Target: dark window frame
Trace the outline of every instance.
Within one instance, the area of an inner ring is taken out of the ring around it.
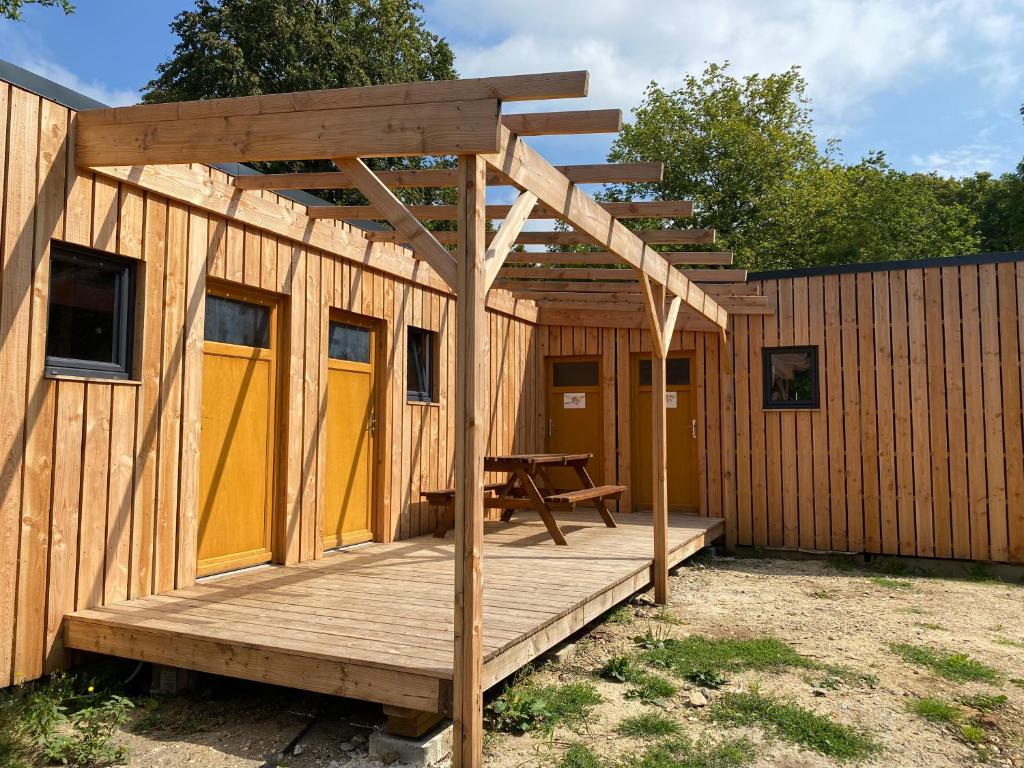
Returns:
[[[50,261],[51,275],[47,288],[47,349],[49,345],[52,274],[52,265],[56,263],[75,264],[89,264],[115,275],[114,362],[109,362],[58,356],[47,354],[44,361],[44,374],[48,376],[66,376],[120,380],[127,380],[132,378],[134,360],[136,297],[138,278],[138,262],[101,251],[55,241],[51,245]]]
[[[762,385],[763,409],[770,410],[811,410],[820,408],[820,385],[818,345],[795,345],[787,346],[763,347],[762,352]],[[813,397],[805,400],[773,401],[771,395],[772,386],[771,377],[771,355],[778,353],[798,353],[808,353],[810,360],[811,385]]]
[[[435,378],[437,346],[436,342],[437,332],[408,325],[406,348],[407,355],[406,386],[406,401],[412,403],[437,403],[437,395]],[[412,350],[414,338],[424,339],[428,347],[426,354],[422,356],[422,368],[419,374],[420,381],[425,385],[420,389],[411,388],[410,376],[413,370],[414,360]]]

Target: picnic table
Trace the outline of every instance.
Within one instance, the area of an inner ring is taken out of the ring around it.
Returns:
[[[609,499],[617,499],[627,488],[619,485],[595,485],[585,467],[593,455],[589,453],[564,454],[544,453],[540,454],[520,454],[484,457],[484,468],[487,472],[507,474],[506,481],[486,484],[484,488],[484,509],[502,509],[501,520],[508,521],[517,510],[535,511],[541,518],[556,545],[568,545],[565,537],[553,515],[554,510],[573,510],[579,504],[589,504],[597,510],[606,526],[614,528],[616,524],[607,503]],[[422,492],[429,502],[445,509],[448,515],[439,515],[435,536],[443,537],[454,524],[454,488]],[[554,486],[547,471],[554,467],[566,467],[574,470],[580,486],[574,489],[559,489]]]

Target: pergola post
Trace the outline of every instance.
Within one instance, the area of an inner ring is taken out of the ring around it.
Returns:
[[[454,768],[475,768],[482,763],[483,713],[482,611],[483,605],[481,564],[483,544],[483,462],[486,440],[488,334],[485,310],[487,287],[485,263],[486,246],[485,235],[485,163],[476,155],[459,156],[458,177],[458,221],[459,241],[456,253],[456,340],[455,445],[455,585],[453,712],[454,729],[453,760]]]

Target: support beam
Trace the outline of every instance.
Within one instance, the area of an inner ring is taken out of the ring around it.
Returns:
[[[537,200],[536,195],[528,191],[523,191],[512,206],[498,231],[489,244],[486,255],[485,266],[485,291],[489,290],[500,270],[516,238],[519,234]]]
[[[667,310],[665,306],[666,295],[664,286],[654,285],[645,274],[641,279],[652,339],[652,361],[651,372],[652,394],[652,466],[654,549],[653,578],[655,589],[655,604],[667,605],[669,597],[668,564],[668,499],[667,476],[666,360],[679,309],[678,296]]]
[[[510,254],[506,263],[529,264],[588,265],[596,267],[621,264],[621,260],[606,251],[584,252],[518,252]],[[713,266],[717,265],[728,266],[733,263],[733,253],[728,251],[715,252],[680,251],[658,253],[674,266]]]
[[[455,439],[455,554],[453,719],[454,723],[453,768],[476,768],[482,764],[483,746],[483,586],[482,582],[484,458],[488,409],[487,368],[489,338],[485,309],[486,288],[485,259],[485,164],[478,155],[459,157],[459,231],[463,234],[457,252]]]
[[[572,182],[578,184],[587,183],[614,184],[658,182],[663,178],[663,162],[641,162],[639,163],[570,165],[555,166]],[[316,173],[291,173],[243,175],[234,177],[234,184],[238,189],[259,190],[287,190],[291,189],[314,190],[353,188],[355,184],[342,172],[320,172]],[[386,186],[394,188],[430,188],[453,187],[457,186],[457,170],[453,168],[434,168],[418,170],[379,171],[377,175]],[[488,172],[487,181],[488,186],[507,186],[513,184],[505,175],[493,170]]]
[[[634,283],[638,276],[636,270],[621,268],[593,268],[521,267],[509,266],[502,269],[501,274],[502,278],[521,279],[535,279],[605,281],[626,280]],[[678,271],[692,281],[702,283],[719,283],[746,282],[748,271],[740,269],[684,269]]]
[[[502,116],[502,124],[513,133],[522,136],[615,133],[620,130],[622,121],[622,110],[615,109],[556,112],[510,114]]]
[[[400,200],[357,158],[347,158],[334,160],[336,165],[357,182],[359,190],[384,214],[396,231],[401,232],[418,256],[429,263],[442,278],[452,286],[456,284],[455,261],[452,256],[417,219],[411,215]]]
[[[715,239],[714,230],[696,229],[679,229],[627,230],[621,223],[616,222],[634,240],[638,240],[641,246],[645,243],[658,244],[713,244]],[[577,229],[576,231],[534,231],[521,233],[517,240],[517,244],[528,245],[548,245],[569,246],[573,245],[604,246],[599,237]],[[382,231],[367,231],[366,238],[373,242],[404,243],[402,232]],[[458,232],[436,232],[439,242],[445,244],[455,244],[458,238]],[[591,200],[595,208],[610,220],[613,218],[598,204]],[[651,263],[660,258],[654,250],[649,250]],[[559,218],[565,219],[560,213]]]
[[[693,205],[691,201],[637,201],[633,202],[605,202],[599,203],[608,213],[617,218],[682,218],[692,216]],[[374,205],[346,205],[342,206],[307,206],[307,215],[313,218],[340,220],[377,220],[385,218]],[[457,205],[412,205],[407,208],[419,220],[455,220],[457,216]],[[486,206],[486,216],[491,219],[504,219],[509,215],[510,205],[495,204]],[[557,212],[546,206],[535,206],[530,215],[530,219],[558,219]],[[383,177],[386,172],[377,172],[378,177]]]
[[[270,160],[302,160],[326,157],[434,155],[493,151],[498,144],[499,104],[494,98],[471,101],[316,110],[311,112],[297,110],[264,114],[167,119],[144,122],[122,122],[115,117],[110,123],[87,118],[88,112],[78,113],[75,161],[83,167],[211,162],[246,162]]]

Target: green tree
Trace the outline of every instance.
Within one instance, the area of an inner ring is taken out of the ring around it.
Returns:
[[[426,29],[421,17],[422,5],[412,0],[196,0],[195,9],[180,12],[170,25],[179,39],[171,58],[157,67],[157,76],[143,88],[143,101],[149,103],[215,98],[456,78],[453,53],[444,39]],[[265,172],[332,170],[333,166],[326,160],[302,162],[254,164]],[[415,158],[373,161],[376,168],[423,167],[424,161]],[[433,202],[438,193],[429,189],[409,192],[410,202]],[[356,194],[325,190],[320,194],[335,201],[355,202],[360,198]]]
[[[974,211],[978,219],[977,227],[981,242],[980,249],[989,252],[1024,250],[1024,160],[1012,172],[996,177],[988,173],[978,173],[962,180],[959,196],[963,203]]]
[[[25,6],[36,4],[45,7],[58,7],[67,15],[73,13],[75,9],[69,0],[0,0],[0,18],[4,18],[17,21],[22,19],[22,11]]]
[[[874,153],[852,166],[840,162],[838,142],[829,141],[821,151],[816,141],[806,84],[796,67],[783,73],[737,79],[729,74],[727,65],[711,64],[700,77],[687,76],[681,88],[670,91],[651,83],[631,122],[623,127],[608,156],[614,162],[664,159],[665,173],[661,183],[628,185],[607,190],[608,199],[648,196],[657,199],[693,199],[696,207],[692,225],[716,229],[720,248],[734,250],[739,265],[761,269],[942,256],[977,251],[982,238],[977,230],[979,213],[963,193],[961,180],[941,178],[932,174],[909,174],[890,167],[883,153]],[[672,226],[687,226],[686,220]]]

